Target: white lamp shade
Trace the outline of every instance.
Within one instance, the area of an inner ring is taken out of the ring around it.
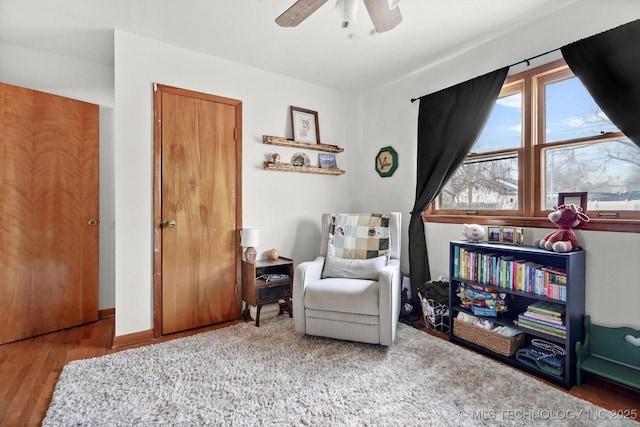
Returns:
[[[255,247],[259,246],[259,229],[255,228],[245,228],[241,230],[241,247]]]

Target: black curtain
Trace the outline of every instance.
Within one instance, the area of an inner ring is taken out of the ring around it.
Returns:
[[[595,101],[614,124],[640,148],[640,19],[630,23],[576,42],[562,47],[561,51],[565,60],[573,72],[581,81]]]
[[[417,300],[416,288],[430,279],[430,275],[422,212],[435,198],[451,176],[464,160],[484,126],[494,106],[508,72],[508,66],[501,69],[420,98],[418,125],[417,174],[416,197],[409,225],[409,256],[412,299]]]

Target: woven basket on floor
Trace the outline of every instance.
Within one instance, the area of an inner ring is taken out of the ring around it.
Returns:
[[[525,334],[519,334],[513,337],[506,337],[492,331],[483,329],[454,318],[454,326],[453,331],[455,336],[488,349],[496,353],[506,356],[513,356],[519,348],[525,344]]]

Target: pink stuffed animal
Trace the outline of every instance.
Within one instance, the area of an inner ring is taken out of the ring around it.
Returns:
[[[590,218],[585,214],[583,208],[572,204],[568,205],[561,205],[548,215],[549,220],[560,227],[558,230],[548,234],[542,239],[537,239],[534,243],[538,247],[557,252],[568,252],[574,249],[578,250],[583,248],[578,244],[573,228],[577,227],[582,222],[589,222]]]

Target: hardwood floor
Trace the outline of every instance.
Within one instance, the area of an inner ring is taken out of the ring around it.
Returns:
[[[16,342],[0,345],[0,426],[36,426],[40,425],[46,413],[58,376],[63,368],[69,361],[100,356],[136,346],[121,347],[116,350],[111,349],[114,332],[114,317],[108,317],[93,323]],[[640,392],[624,388],[589,376],[582,387],[573,387],[568,393],[610,410],[635,410],[640,413]],[[228,326],[234,322],[177,334],[153,342],[161,342],[209,330]],[[430,331],[425,332],[446,339],[446,337]]]

